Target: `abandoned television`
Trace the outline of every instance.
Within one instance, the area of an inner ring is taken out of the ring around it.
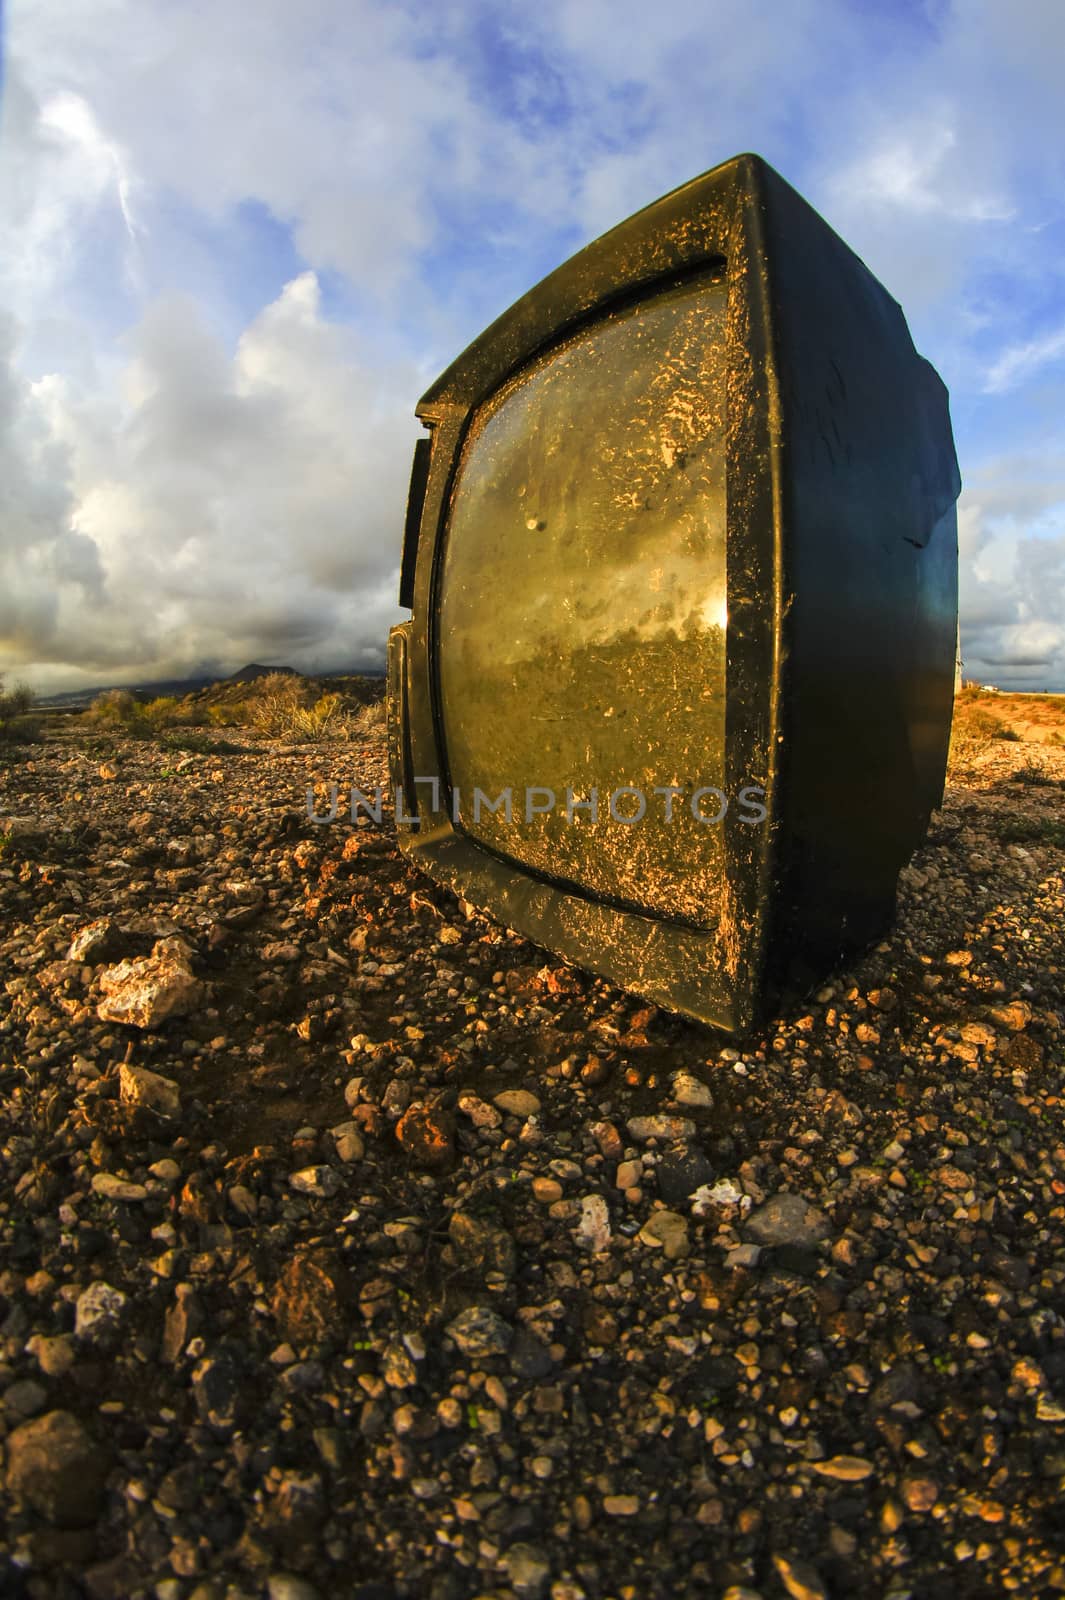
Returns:
[[[879,935],[894,917],[896,880],[942,797],[953,702],[957,611],[957,466],[944,384],[914,349],[901,308],[819,215],[761,158],[744,154],[673,191],[574,255],[503,314],[439,377],[416,408],[429,434],[415,446],[399,597],[413,615],[389,635],[390,760],[400,846],[414,864],[533,941],[651,1001],[742,1036],[786,987],[806,985]]]

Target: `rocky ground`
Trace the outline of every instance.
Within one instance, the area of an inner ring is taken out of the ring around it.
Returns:
[[[900,886],[900,922],[889,939],[741,1050],[554,960],[418,876],[399,858],[390,826],[314,825],[305,814],[307,780],[384,781],[383,743],[193,755],[75,730],[57,734],[0,775],[0,1447],[5,1488],[0,1593],[95,1600],[327,1600],[647,1600],[1046,1595],[1065,1592],[1065,749],[997,743],[973,754]]]

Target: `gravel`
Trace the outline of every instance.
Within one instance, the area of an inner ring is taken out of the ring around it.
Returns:
[[[410,870],[385,827],[308,821],[309,784],[384,782],[383,742],[182,756],[139,741],[101,744],[75,723],[0,776],[0,874],[0,1254],[0,1592],[46,1600],[513,1600],[656,1600],[1065,1593],[1060,1506],[1065,1479],[1065,854],[1065,750],[1041,746],[1042,782],[1019,774],[1024,746],[995,747],[955,782],[900,885],[898,924],[883,942],[739,1046],[564,965]]]

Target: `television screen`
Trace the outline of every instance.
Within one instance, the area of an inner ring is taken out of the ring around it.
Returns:
[[[638,213],[559,267],[498,319],[445,372],[416,408],[430,432],[414,451],[400,594],[413,615],[389,639],[390,752],[400,847],[425,870],[533,940],[651,1000],[737,1034],[749,1030],[785,986],[806,983],[880,932],[893,915],[896,878],[941,798],[951,718],[956,644],[956,464],[944,385],[914,349],[900,307],[828,225],[765,162],[749,154],[724,163]]]
[[[680,805],[671,826],[646,825],[656,786],[692,790],[724,783],[726,578],[725,437],[725,284],[719,275],[689,282],[596,321],[526,368],[492,397],[465,443],[453,492],[439,588],[441,728],[462,831],[510,859],[603,898],[704,925],[720,901],[723,864],[720,828],[700,824]],[[527,816],[526,788],[543,791],[533,801]],[[503,791],[511,804],[488,807]]]

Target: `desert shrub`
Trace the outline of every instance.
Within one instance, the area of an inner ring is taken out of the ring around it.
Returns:
[[[352,717],[352,730],[356,735],[365,736],[383,733],[387,727],[387,702],[382,698],[363,705]]]
[[[303,681],[285,674],[272,673],[259,680],[250,696],[248,705],[251,725],[271,737],[285,737],[292,731],[298,713],[306,708],[307,689]]]
[[[1015,742],[1021,742],[1021,735],[1014,729],[1006,725],[1000,725],[992,735],[992,737],[1002,741]]]
[[[35,697],[26,684],[18,683],[6,691],[0,681],[0,741],[9,744],[33,743],[41,738],[41,721],[30,712]]]
[[[179,703],[174,697],[158,697],[144,704],[140,711],[145,721],[155,730],[172,726],[183,719]]]
[[[1038,818],[1015,818],[1005,823],[999,830],[999,838],[1003,843],[1036,844],[1048,844],[1065,849],[1065,822],[1049,817]]]
[[[140,710],[140,705],[135,696],[127,690],[113,689],[102,693],[95,698],[85,713],[85,720],[90,723],[105,726],[128,725],[135,720]]]
[[[1021,783],[1032,786],[1054,786],[1055,780],[1047,772],[1044,767],[1037,763],[1033,758],[1029,757],[1023,766],[1013,772],[1010,781]]]
[[[242,726],[251,723],[251,711],[247,701],[241,700],[229,704],[223,703],[214,704],[207,708],[207,720],[210,725],[216,727]]]

